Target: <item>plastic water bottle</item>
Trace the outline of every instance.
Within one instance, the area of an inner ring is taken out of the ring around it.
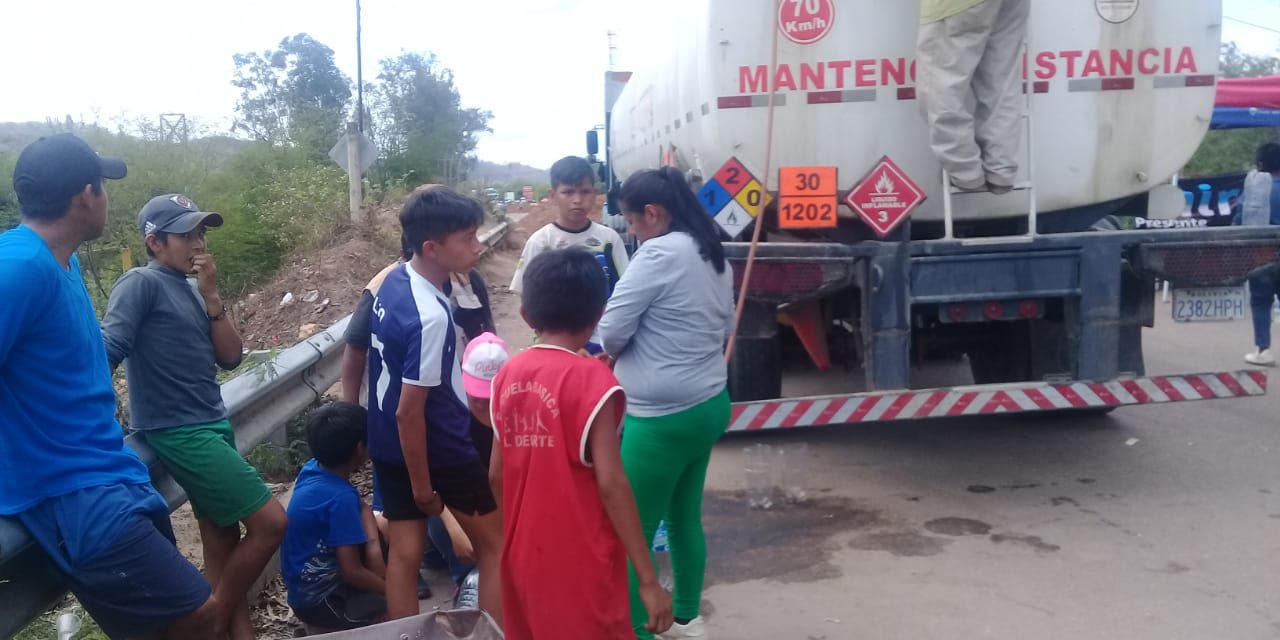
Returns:
[[[58,616],[56,624],[58,640],[70,640],[82,629],[82,622],[80,617],[73,613],[64,613]]]
[[[467,574],[459,590],[454,604],[456,609],[479,609],[479,580],[478,567]]]
[[[744,448],[744,474],[749,508],[766,510],[772,507],[774,503],[774,491],[776,486],[775,461],[776,454],[770,445],[762,443],[757,443]]]
[[[1270,224],[1270,193],[1273,186],[1273,181],[1270,174],[1254,170],[1246,176],[1241,202],[1242,209],[1241,222],[1242,226],[1266,226]]]
[[[665,521],[661,521],[655,533],[652,548],[655,558],[659,582],[662,587],[668,591],[672,591],[674,587],[674,579],[669,549],[668,534]]]
[[[809,451],[808,444],[803,442],[789,444],[779,449],[778,468],[780,479],[780,486],[783,499],[789,504],[802,504],[808,501],[809,497],[808,481],[809,477],[808,463],[809,459]]]

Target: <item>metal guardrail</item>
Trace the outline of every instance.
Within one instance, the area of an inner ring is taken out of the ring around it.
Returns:
[[[326,390],[340,380],[344,333],[351,318],[349,314],[328,328],[221,385],[222,398],[235,428],[237,449],[243,455],[264,442],[296,416],[318,400]],[[68,591],[65,581],[43,552],[28,535],[24,527],[13,518],[0,516],[0,638],[8,638],[22,629],[33,619],[54,605]],[[174,511],[188,500],[185,492],[167,472],[140,436],[131,433],[125,441],[149,467],[153,485]],[[502,222],[479,237],[484,247],[481,256],[488,252],[509,230],[510,223]]]

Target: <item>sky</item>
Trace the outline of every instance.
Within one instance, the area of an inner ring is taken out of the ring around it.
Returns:
[[[231,84],[234,53],[272,49],[285,37],[304,31],[334,49],[338,66],[354,80],[356,76],[355,0],[42,0],[38,2],[2,2],[0,18],[0,121],[41,121],[50,116],[110,124],[120,120],[157,119],[160,113],[181,113],[212,131],[229,132],[238,92]],[[584,132],[603,120],[603,72],[609,67],[609,31],[616,32],[616,69],[632,67],[652,45],[645,37],[659,22],[680,14],[655,7],[679,0],[362,0],[365,81],[377,76],[378,60],[406,51],[432,52],[452,71],[464,105],[491,110],[493,133],[480,138],[478,157],[495,162],[520,162],[544,168],[563,155],[584,153]],[[1224,40],[1235,40],[1248,54],[1265,55],[1280,52],[1280,0],[1224,0]]]

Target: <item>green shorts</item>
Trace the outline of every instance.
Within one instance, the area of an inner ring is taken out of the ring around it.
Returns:
[[[228,527],[247,518],[273,498],[259,474],[236,450],[233,427],[226,419],[217,422],[144,431],[146,440],[178,484],[186,491],[197,518],[207,518],[220,527]]]

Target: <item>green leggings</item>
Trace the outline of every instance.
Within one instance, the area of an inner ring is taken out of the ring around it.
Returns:
[[[712,398],[682,412],[659,417],[626,416],[621,452],[624,468],[633,490],[646,540],[651,544],[660,520],[666,522],[674,577],[674,615],[678,618],[692,618],[698,616],[706,564],[706,542],[701,520],[702,500],[706,473],[713,445],[727,429],[730,417],[730,401],[726,390]],[[643,627],[648,618],[640,598],[634,567],[629,567],[631,621],[639,639],[646,640],[653,637]]]

